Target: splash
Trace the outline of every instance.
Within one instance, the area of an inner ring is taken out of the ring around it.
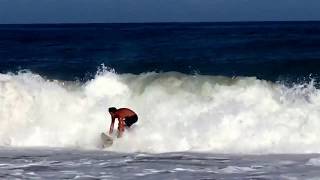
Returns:
[[[134,127],[126,132],[123,138],[116,140],[113,146],[108,150],[127,152],[141,151],[146,152],[201,151],[206,151],[218,153],[301,153],[320,152],[320,141],[319,137],[320,121],[320,101],[319,90],[315,88],[313,82],[288,87],[278,83],[273,83],[251,77],[245,77],[231,78],[219,76],[187,75],[173,72],[165,73],[145,73],[137,75],[127,74],[117,74],[113,71],[102,70],[91,80],[82,84],[74,82],[66,82],[47,80],[40,76],[31,72],[24,72],[16,74],[0,74],[0,146],[17,146],[21,147],[32,146],[94,148],[98,148],[100,144],[99,136],[101,132],[107,131],[110,123],[110,117],[106,109],[111,106],[132,108],[139,114],[139,121]]]

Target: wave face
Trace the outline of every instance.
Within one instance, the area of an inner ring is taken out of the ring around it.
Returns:
[[[22,147],[33,146],[95,148],[99,147],[100,143],[99,139],[100,133],[107,130],[110,124],[110,117],[106,109],[111,106],[132,108],[139,114],[139,121],[134,127],[126,132],[123,138],[116,140],[110,150],[114,151],[131,152],[139,151],[148,152],[199,151],[206,151],[218,153],[302,153],[320,152],[320,120],[320,91],[314,87],[312,80],[309,84],[295,85],[290,87],[248,77],[231,78],[219,76],[189,75],[172,72],[165,73],[123,74],[119,75],[112,71],[104,71],[97,74],[95,78],[85,83],[66,82],[47,80],[40,76],[31,72],[23,72],[16,74],[0,74],[0,146],[18,146]]]

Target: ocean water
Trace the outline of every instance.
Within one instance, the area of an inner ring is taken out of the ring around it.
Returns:
[[[319,178],[320,146],[319,132],[320,126],[320,99],[319,82],[320,56],[320,22],[254,22],[250,23],[186,23],[132,24],[50,24],[28,25],[0,25],[0,177],[6,179],[208,179],[314,179]],[[139,115],[139,121],[119,139],[115,139],[114,145],[106,149],[101,148],[100,133],[108,130],[110,123],[110,117],[106,109],[111,106],[132,108]]]
[[[80,151],[76,149],[59,149],[55,148],[47,149],[29,149],[11,149],[0,150],[0,179],[83,179],[87,180],[96,179],[146,179],[150,180],[159,179],[181,179],[185,180],[204,179],[288,179],[318,179],[319,175],[320,157],[318,154],[309,154],[281,155],[277,154],[267,155],[233,155],[205,153],[198,153],[182,152],[153,154],[145,153],[120,153],[104,151]]]

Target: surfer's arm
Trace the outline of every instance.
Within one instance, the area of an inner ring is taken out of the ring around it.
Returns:
[[[125,118],[119,118],[119,122],[118,133],[117,137],[120,138],[122,135],[124,131],[125,125],[125,121],[124,123]]]
[[[112,117],[112,121],[110,126],[109,133],[111,135],[113,131],[114,127],[115,118]]]

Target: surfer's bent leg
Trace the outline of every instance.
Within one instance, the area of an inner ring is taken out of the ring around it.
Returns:
[[[138,116],[136,115],[132,115],[134,116],[126,117],[125,119],[125,123],[127,127],[131,127],[132,125],[138,121]]]

